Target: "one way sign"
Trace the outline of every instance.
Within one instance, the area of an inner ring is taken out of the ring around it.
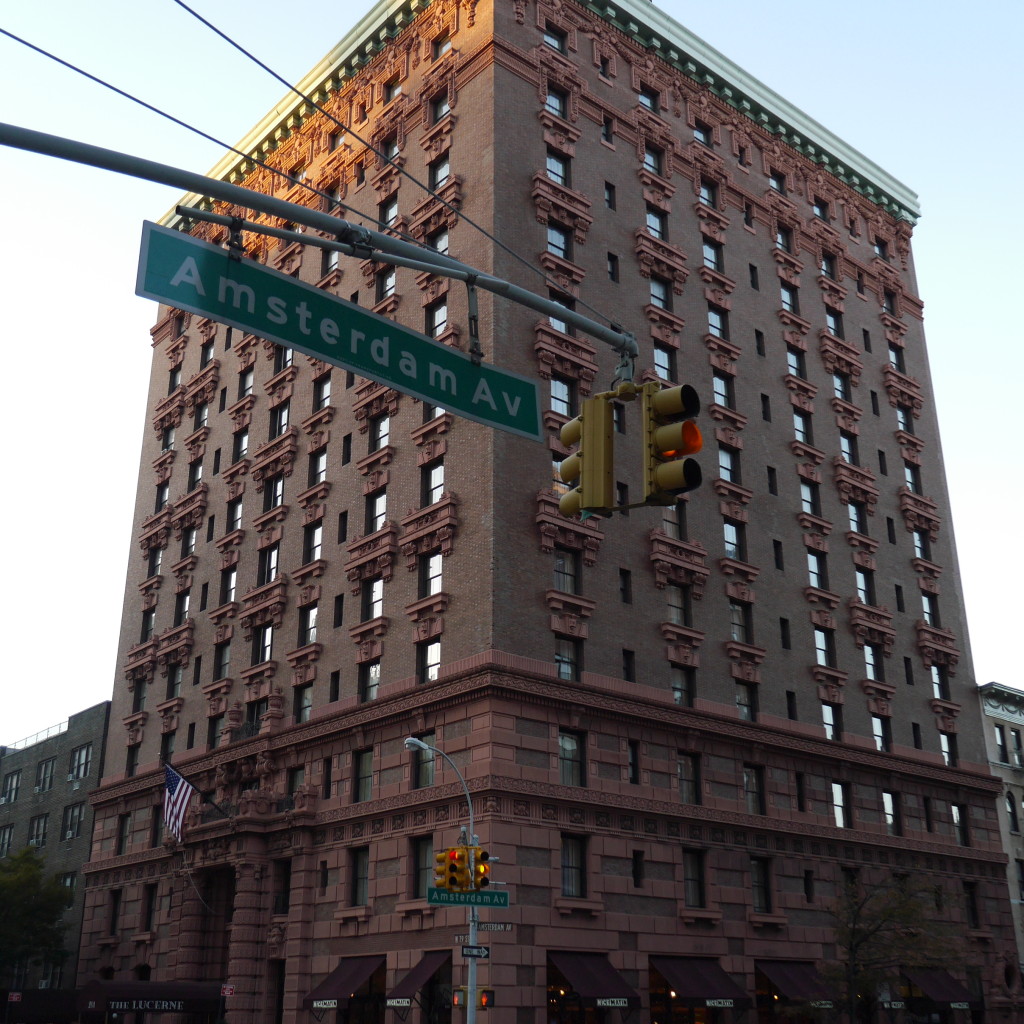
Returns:
[[[465,958],[489,958],[489,947],[477,945],[462,945],[462,956]]]

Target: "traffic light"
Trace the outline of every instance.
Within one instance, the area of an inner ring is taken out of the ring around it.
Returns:
[[[577,450],[561,462],[559,471],[562,481],[575,486],[560,497],[559,508],[563,515],[570,516],[589,510],[603,510],[613,507],[613,470],[614,454],[612,405],[606,398],[598,396],[582,401],[580,414],[562,426],[560,434],[562,443],[567,446],[578,444]]]
[[[451,850],[448,849],[435,853],[434,885],[436,889],[443,889],[447,890],[449,887],[449,871],[448,867]]]
[[[692,420],[700,411],[700,401],[696,391],[689,384],[666,389],[654,381],[643,385],[641,392],[644,440],[643,478],[645,503],[651,505],[674,505],[678,496],[699,487],[702,479],[700,467],[696,461],[685,457],[701,450],[702,438],[700,430]]]
[[[447,887],[449,891],[466,892],[472,890],[472,876],[469,861],[469,847],[457,847],[448,851],[448,875],[449,883]]]
[[[494,994],[493,990],[487,989],[480,989],[478,992],[477,1004],[479,1009],[486,1010],[492,1006],[494,1001]]]
[[[489,873],[490,875],[490,866],[489,864],[490,856],[488,852],[480,847],[473,847],[473,889],[480,890],[486,887],[490,884]]]
[[[452,1006],[456,1008],[465,1008],[467,1001],[467,987],[457,987],[452,989]]]

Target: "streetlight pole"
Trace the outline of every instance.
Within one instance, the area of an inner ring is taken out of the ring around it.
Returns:
[[[409,750],[430,751],[441,756],[447,762],[458,778],[463,788],[467,803],[469,820],[468,835],[468,845],[471,849],[478,845],[478,837],[475,832],[474,814],[472,798],[466,781],[458,767],[446,752],[415,737],[410,736],[405,739],[404,746]],[[477,998],[477,957],[469,957],[467,968],[467,993],[466,1024],[476,1024]],[[478,908],[472,905],[468,909],[468,945],[477,946],[478,924]],[[471,852],[468,860],[470,876],[474,876],[475,866]]]

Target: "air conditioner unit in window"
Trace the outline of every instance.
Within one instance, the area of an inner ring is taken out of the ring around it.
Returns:
[[[81,782],[76,780],[73,784],[73,790],[79,790],[81,787]]]
[[[50,988],[50,979],[41,979],[38,983],[38,989],[46,989]]]
[[[65,840],[70,840],[75,838],[75,834],[74,830],[70,830],[65,832]]]
[[[42,787],[40,786],[35,786],[33,790],[35,794],[42,792]]]
[[[8,801],[8,797],[4,796],[0,796],[0,804],[6,804]]]
[[[32,838],[28,841],[28,845],[34,847],[38,847],[42,846],[43,840],[36,838]]]
[[[1017,750],[1013,751],[1013,764],[1018,767],[1024,766],[1024,752]]]
[[[74,773],[70,773],[67,775],[67,779],[66,781],[70,782],[75,780],[76,777]]]

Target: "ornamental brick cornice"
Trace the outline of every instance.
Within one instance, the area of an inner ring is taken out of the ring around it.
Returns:
[[[216,394],[217,385],[219,381],[221,364],[219,360],[214,359],[188,381],[185,386],[185,399],[187,408],[193,411],[196,405],[211,402]]]
[[[211,431],[210,426],[203,426],[184,438],[183,444],[188,453],[190,461],[202,457],[205,453],[205,445]]]
[[[665,655],[669,662],[688,667],[700,667],[700,649],[706,637],[706,633],[674,623],[663,622],[659,624],[659,629],[666,642]]]
[[[293,685],[311,681],[315,674],[312,670],[315,665],[320,659],[324,649],[322,643],[312,642],[287,652],[284,657],[293,670]]]
[[[156,704],[156,710],[161,718],[161,733],[174,732],[178,725],[178,717],[184,705],[186,699],[182,696],[178,696]]]
[[[825,452],[805,442],[794,440],[789,445],[791,451],[796,458],[806,460],[811,466],[818,466],[825,460]]]
[[[681,294],[689,272],[685,265],[687,256],[681,249],[651,235],[642,228],[635,232],[634,251],[637,257],[641,276],[648,278],[655,274],[672,282],[672,286],[674,294]]]
[[[704,336],[704,342],[709,354],[709,362],[712,367],[721,370],[726,373],[735,374],[736,370],[736,364],[741,352],[740,348],[727,340],[709,334]]]
[[[170,664],[175,663],[187,666],[194,643],[195,620],[190,618],[181,625],[169,628],[158,636],[158,645],[157,660],[164,669]]]
[[[642,167],[637,172],[642,188],[644,201],[666,213],[670,211],[670,201],[676,190],[676,186],[662,176],[655,174]]]
[[[410,604],[405,606],[404,610],[408,617],[415,623],[429,619],[439,619],[446,612],[451,596],[445,592],[440,592],[420,599]]]
[[[379,639],[387,633],[391,620],[385,616],[379,616],[361,622],[349,628],[348,632],[352,641],[358,645],[362,645]]]
[[[282,434],[260,446],[251,455],[252,468],[251,475],[257,486],[257,491],[262,491],[264,482],[268,477],[280,474],[290,477],[298,450],[299,430],[294,425],[287,428]]]
[[[845,312],[845,301],[848,291],[835,280],[820,274],[817,279],[825,303],[841,312]]]
[[[355,388],[356,397],[352,405],[353,416],[359,424],[359,433],[364,434],[368,431],[370,421],[382,415],[395,416],[398,411],[400,394],[389,386],[364,378]]]
[[[155,458],[152,463],[155,479],[157,483],[165,483],[169,481],[172,471],[173,466],[177,453],[174,449],[168,449]]]
[[[390,520],[383,528],[374,533],[357,538],[347,546],[348,556],[344,564],[346,576],[352,585],[351,592],[354,596],[360,592],[362,581],[379,575],[385,582],[392,577],[394,562],[399,550],[399,526]]]
[[[901,406],[909,408],[915,418],[919,416],[923,407],[923,399],[920,384],[917,379],[901,373],[891,366],[887,365],[883,368],[884,386],[891,406],[895,408]]]
[[[655,529],[648,533],[650,548],[649,559],[654,571],[656,588],[663,589],[668,583],[691,587],[694,599],[701,599],[710,571],[706,563],[707,551],[699,544],[670,537],[663,530]]]
[[[552,631],[559,634],[587,639],[589,635],[589,627],[587,622],[597,605],[596,601],[586,599],[578,595],[570,595],[560,591],[548,590],[545,594],[545,601],[550,612],[549,626]]]
[[[753,497],[753,491],[729,481],[720,478],[712,481],[712,488],[721,500],[720,508],[729,510],[722,513],[731,516],[735,516],[735,509],[749,504]]]
[[[240,622],[245,640],[250,641],[256,627],[263,625],[279,626],[283,620],[283,616],[287,601],[287,594],[289,582],[287,575],[281,574],[273,581],[250,591],[244,595]]]
[[[419,143],[425,152],[428,163],[434,160],[451,147],[452,137],[458,118],[450,111],[424,131],[419,138]],[[437,90],[424,90],[424,103],[426,118],[429,122],[430,108],[437,95]]]
[[[692,208],[698,220],[701,233],[718,242],[724,242],[726,230],[730,222],[729,217],[721,211],[697,201]]]
[[[356,467],[360,474],[367,476],[380,472],[392,462],[396,451],[394,447],[388,444],[374,450],[356,462]]]
[[[842,429],[854,434],[859,434],[859,421],[863,413],[859,407],[837,397],[833,397],[830,401],[831,407],[836,416],[837,425]]]
[[[912,567],[920,578],[919,582],[922,590],[932,593],[939,594],[938,578],[942,575],[942,567],[934,562],[920,558],[914,558],[911,562]]]
[[[553,253],[545,251],[539,254],[538,260],[540,264],[551,278],[556,282],[563,291],[573,291],[584,279],[586,272],[581,266],[575,263],[561,258]]]
[[[713,402],[706,410],[709,416],[724,426],[723,432],[734,438],[738,438],[737,432],[742,430],[748,424],[748,417],[732,408]],[[719,437],[719,433],[716,428],[716,436],[720,441],[724,437]]]
[[[718,560],[719,571],[726,577],[745,588],[754,583],[760,574],[761,570],[752,564],[732,558],[725,557]],[[741,600],[754,601],[753,592],[747,591],[741,596],[737,593],[729,593]]]
[[[783,379],[784,384],[789,391],[791,404],[800,409],[807,412],[813,412],[813,401],[819,389],[816,385],[805,379],[792,374],[786,374]]]
[[[184,416],[185,389],[183,385],[179,385],[169,395],[155,403],[153,418],[153,425],[154,431],[158,437],[162,435],[165,429],[176,427],[180,425]]]
[[[697,271],[699,277],[705,285],[704,294],[707,300],[719,305],[724,305],[723,296],[728,296],[735,288],[735,281],[709,267],[701,265]]]
[[[888,608],[864,604],[855,598],[849,601],[850,624],[857,646],[862,647],[868,644],[879,644],[883,646],[885,657],[891,656],[896,636],[892,613]]]
[[[598,551],[605,534],[592,522],[568,518],[562,515],[559,509],[559,496],[549,490],[543,490],[537,493],[537,511],[535,520],[540,536],[540,551],[551,554],[557,546],[581,552],[585,566],[596,565]]]
[[[227,411],[234,424],[235,429],[241,429],[250,425],[251,421],[252,410],[255,404],[255,396],[250,393],[229,407]]]
[[[410,510],[400,521],[399,545],[410,571],[415,569],[420,555],[439,550],[444,557],[452,553],[454,538],[458,529],[458,497],[453,493],[445,491],[439,501],[423,508]]]
[[[571,377],[578,382],[580,393],[585,396],[590,394],[598,369],[594,347],[584,339],[570,336],[556,330],[546,321],[539,321],[535,326],[535,340],[534,349],[537,359],[539,375],[544,379],[550,379],[554,373]]]
[[[930,539],[934,541],[938,538],[940,523],[937,504],[934,500],[915,493],[904,487],[900,487],[898,492],[900,508],[907,530],[923,529],[927,531]]]
[[[233,687],[233,678],[225,678],[202,684],[201,689],[208,702],[207,713],[212,717],[226,712],[228,698]]]
[[[929,703],[931,708],[936,717],[935,722],[937,730],[948,733],[956,733],[958,729],[957,719],[962,709],[961,704],[937,698],[932,698]]]
[[[329,433],[326,429],[333,420],[337,409],[332,405],[327,405],[312,414],[300,423],[300,427],[312,440],[313,448],[320,447],[329,440]]]
[[[126,731],[125,742],[127,746],[132,746],[141,743],[144,737],[144,728],[149,716],[147,711],[141,711],[125,717],[122,721]]]
[[[960,654],[955,635],[952,631],[929,625],[918,619],[915,623],[918,650],[926,667],[930,668],[934,665],[944,665],[952,675],[959,661]]]
[[[802,261],[792,254],[776,246],[772,251],[772,258],[776,262],[778,276],[791,285],[798,286],[800,281],[800,275],[804,267]]]
[[[819,347],[822,360],[826,369],[830,373],[840,373],[849,375],[853,387],[858,384],[863,371],[863,364],[856,349],[851,345],[827,331],[823,330],[819,333]]]
[[[736,641],[726,641],[723,646],[726,654],[730,661],[730,674],[735,679],[750,682],[761,683],[759,667],[763,662],[767,654],[766,649]]]
[[[436,443],[441,436],[449,432],[454,422],[454,417],[451,413],[445,412],[411,430],[410,436],[415,445],[422,447]]]
[[[585,195],[555,182],[543,172],[537,172],[533,177],[533,185],[531,193],[535,208],[537,222],[546,225],[553,218],[559,223],[571,228],[576,243],[581,244],[585,242],[588,230],[594,219],[590,214],[591,202]]]
[[[860,502],[864,503],[871,509],[878,501],[879,493],[873,473],[864,467],[854,465],[846,461],[840,456],[836,456],[833,460],[835,486],[843,503]]]
[[[829,694],[839,694],[841,698],[835,702],[842,703],[842,692],[848,680],[848,673],[829,666],[815,665],[810,668],[812,678],[819,688],[825,688]]]
[[[808,603],[814,605],[819,605],[824,608],[834,611],[841,600],[840,596],[832,592],[816,587],[809,586],[804,589],[804,596]]]
[[[818,550],[827,551],[827,543],[820,538],[826,537],[831,533],[833,526],[831,522],[819,516],[804,512],[797,513],[797,519],[805,533],[804,538],[805,544]]]
[[[645,315],[651,326],[651,334],[654,339],[677,348],[679,344],[678,337],[685,325],[684,319],[680,316],[661,307],[648,303],[644,308]]]
[[[916,464],[920,464],[921,458],[921,453],[925,447],[925,441],[916,435],[901,430],[897,430],[895,435],[900,448],[902,457],[907,461]]]
[[[325,573],[329,563],[323,559],[317,559],[304,564],[291,572],[291,579],[299,586],[305,586],[312,580],[321,577]]]
[[[143,520],[140,530],[139,543],[144,554],[155,548],[165,548],[168,542],[171,522],[171,510],[169,506],[165,506],[162,510]]]
[[[159,645],[158,639],[154,637],[128,649],[125,656],[125,674],[129,681],[129,689],[133,688],[133,684],[136,679],[151,679],[156,661]]]

